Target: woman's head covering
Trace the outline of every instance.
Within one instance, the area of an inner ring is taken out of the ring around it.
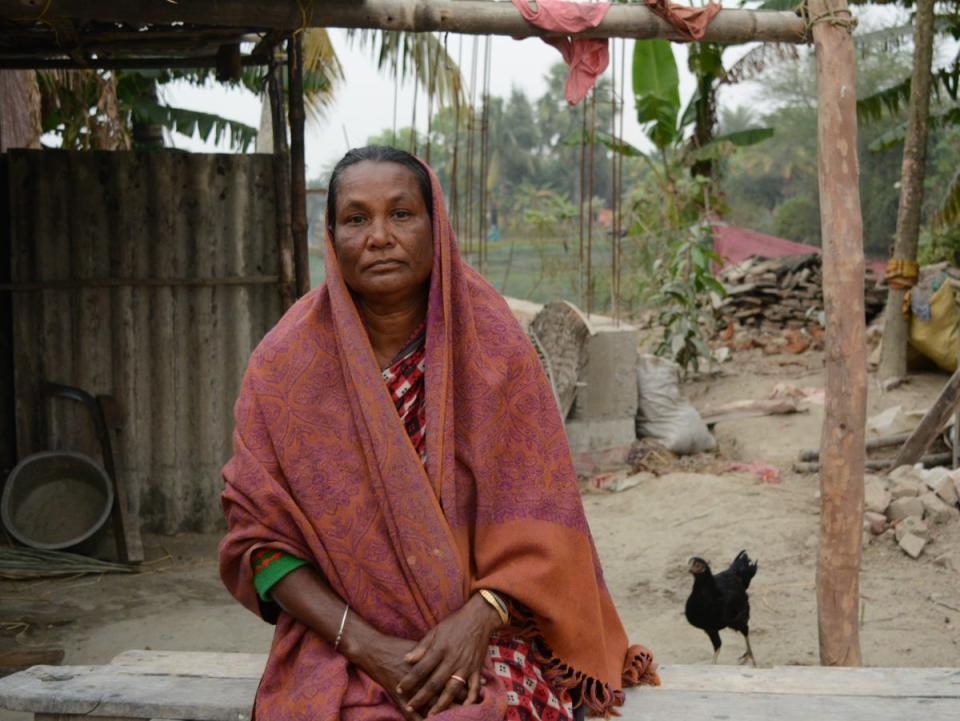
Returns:
[[[235,455],[224,469],[223,503],[230,529],[221,545],[221,575],[229,590],[252,611],[263,614],[254,590],[250,554],[264,545],[310,560],[353,609],[381,631],[414,640],[458,608],[479,587],[502,592],[516,603],[512,613],[523,622],[523,634],[536,640],[547,680],[580,691],[593,712],[606,713],[621,702],[623,684],[658,683],[650,653],[644,647],[630,647],[607,590],[582,507],[562,420],[539,358],[501,296],[460,258],[438,180],[424,163],[431,180],[434,262],[429,288],[426,352],[426,468],[415,453],[384,385],[360,315],[340,273],[328,228],[326,243],[326,282],[299,301],[264,339],[251,358],[236,407]],[[269,707],[281,714],[291,698],[309,698],[309,718],[327,717],[327,711],[369,702],[371,681],[353,669],[321,639],[282,614],[256,707],[264,715]],[[483,703],[469,711],[470,718],[502,719],[502,684],[490,673]],[[450,719],[469,713],[460,707],[444,712]]]

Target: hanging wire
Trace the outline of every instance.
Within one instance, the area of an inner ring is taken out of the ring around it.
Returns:
[[[618,299],[618,313],[616,320],[618,324],[620,319],[619,308],[620,291],[621,287],[622,262],[623,212],[623,175],[624,155],[620,152],[617,156],[617,208],[617,232],[616,236],[618,264],[615,276],[616,284],[616,295]],[[621,70],[620,81],[620,120],[619,125],[621,142],[625,136],[624,117],[626,103],[625,99],[626,55],[626,39],[621,39],[621,61],[620,66]]]
[[[419,83],[420,58],[418,54],[414,56],[414,90],[412,108],[411,133],[409,152],[415,156],[417,153],[417,132],[416,128],[417,110],[417,106]]]
[[[482,99],[483,103],[480,129],[481,135],[480,182],[478,229],[479,267],[481,274],[485,273],[487,262],[487,241],[486,224],[487,202],[487,186],[489,166],[489,125],[491,38],[488,34],[485,39]]]
[[[397,126],[398,122],[398,90],[400,82],[399,73],[394,79],[393,115],[392,138],[392,144],[395,148],[398,143],[398,139],[397,134],[398,130]]]
[[[473,41],[471,70],[470,101],[468,112],[467,137],[467,154],[465,208],[464,228],[466,233],[465,253],[468,258],[472,250],[474,195],[474,173],[475,149],[476,103],[477,77],[479,38],[474,36]]]
[[[610,192],[611,206],[611,265],[610,280],[611,314],[618,324],[619,314],[616,281],[618,274],[618,243],[617,212],[619,197],[617,182],[617,154],[614,150],[611,154],[611,188]],[[617,143],[617,68],[616,39],[611,39],[611,82],[610,89],[611,111],[611,139],[615,148]]]
[[[584,209],[586,177],[585,173],[586,165],[586,137],[587,121],[586,102],[583,102],[581,107],[582,123],[580,142],[580,155],[579,196],[579,232],[578,255],[578,303],[581,308],[585,307],[584,269],[585,265],[584,240]]]
[[[453,221],[455,235],[459,238],[461,226],[459,214],[460,209],[458,179],[458,160],[460,140],[460,130],[461,92],[458,91],[455,96],[454,118],[455,122],[454,139],[450,177],[451,216]],[[458,56],[458,73],[462,68],[463,35],[459,37]],[[446,34],[445,36],[445,53],[446,51]]]
[[[427,118],[427,132],[425,158],[427,164],[430,164],[431,157],[432,133],[433,100],[436,89],[437,73],[437,67],[439,58],[440,44],[437,43],[430,69],[431,74],[428,93]],[[446,34],[444,37],[444,49],[446,46]]]
[[[593,210],[595,144],[596,126],[596,85],[591,91],[591,107],[589,165],[588,204],[587,229],[587,261],[586,280],[587,300],[586,305],[587,317],[591,315],[593,308],[592,252],[593,218]]]

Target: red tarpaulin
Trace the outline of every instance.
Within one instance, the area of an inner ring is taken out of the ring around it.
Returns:
[[[751,256],[757,256],[763,258],[775,258],[787,256],[814,253],[821,254],[821,248],[814,246],[800,243],[750,230],[728,225],[714,225],[714,250],[721,258],[721,266],[742,261]],[[886,261],[866,259],[867,267],[881,274],[885,271]]]

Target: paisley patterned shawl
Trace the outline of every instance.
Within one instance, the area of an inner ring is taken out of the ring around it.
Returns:
[[[383,690],[305,626],[257,601],[250,554],[267,546],[311,561],[352,610],[383,632],[414,640],[458,608],[477,588],[491,588],[514,600],[526,634],[539,642],[545,678],[558,686],[582,689],[584,702],[603,715],[622,702],[622,685],[658,682],[650,653],[641,646],[631,649],[606,587],[580,500],[563,423],[538,357],[501,296],[460,258],[437,179],[432,172],[434,264],[429,287],[426,356],[427,464],[421,463],[391,401],[358,312],[341,275],[329,232],[326,239],[326,282],[296,303],[253,352],[235,409],[234,455],[224,468],[223,505],[229,529],[220,546],[220,572],[225,585],[248,609],[278,624],[255,708],[261,720],[402,719]],[[505,710],[504,689],[489,672],[482,704],[446,710],[444,718],[500,721]]]

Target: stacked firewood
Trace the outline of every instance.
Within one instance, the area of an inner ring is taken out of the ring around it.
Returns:
[[[823,324],[822,262],[819,254],[808,254],[771,259],[749,258],[739,263],[730,264],[719,273],[718,278],[728,291],[725,298],[713,297],[713,305],[722,325],[729,324],[758,327],[766,330],[776,330],[784,328],[803,328],[809,324]],[[876,288],[877,274],[868,270],[865,279],[866,318],[868,322],[883,310],[887,290]]]

